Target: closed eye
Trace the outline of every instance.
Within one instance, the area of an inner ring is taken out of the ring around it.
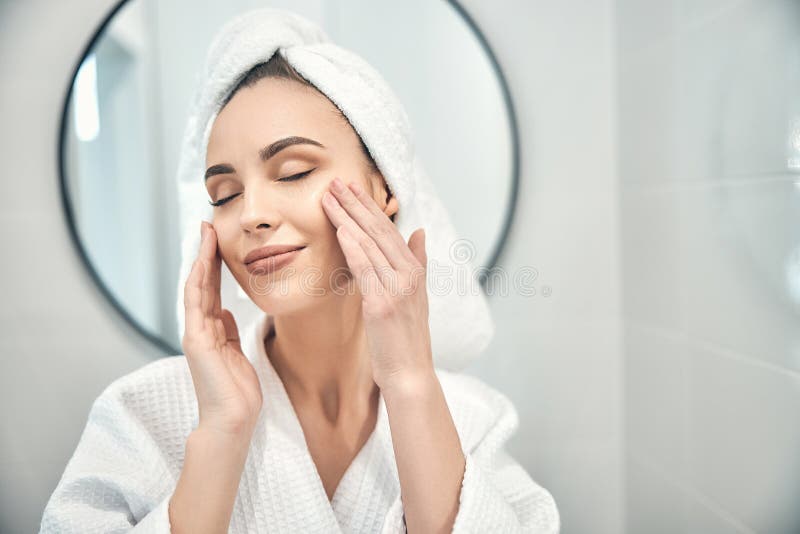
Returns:
[[[285,182],[294,181],[302,178],[306,176],[315,170],[316,169],[312,169],[308,171],[307,171],[287,177],[279,179],[277,180],[280,181]]]
[[[312,169],[305,172],[282,178],[281,178],[276,181],[286,182],[290,182],[298,180],[303,178],[315,170],[316,169]],[[215,207],[220,206],[228,202],[240,194],[238,193],[234,194],[216,201],[209,201],[209,204]]]

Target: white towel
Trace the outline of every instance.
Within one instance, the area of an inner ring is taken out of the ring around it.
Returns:
[[[400,206],[394,222],[407,243],[412,232],[421,227],[425,229],[429,266],[437,267],[436,283],[429,285],[429,321],[434,362],[437,367],[460,371],[486,348],[494,333],[494,324],[472,263],[458,255],[459,238],[431,180],[425,173],[415,152],[411,125],[403,106],[379,73],[359,56],[332,43],[321,29],[310,21],[289,11],[272,8],[261,8],[236,17],[223,26],[209,47],[204,74],[199,83],[184,135],[178,171],[178,189],[180,204],[182,255],[176,307],[180,335],[184,332],[183,287],[199,248],[201,219],[211,221],[212,211],[203,180],[206,150],[211,127],[225,97],[241,76],[256,64],[269,60],[277,51],[303,76],[340,108],[368,148]],[[239,287],[234,277],[223,263],[221,283],[222,306],[231,310],[239,325],[248,325],[262,312]]]

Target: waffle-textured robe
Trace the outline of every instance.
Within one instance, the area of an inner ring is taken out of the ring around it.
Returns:
[[[183,466],[186,439],[198,423],[197,400],[186,357],[182,355],[158,359],[112,382],[94,401],[78,445],[44,510],[40,532],[86,534],[120,532],[170,534],[168,504]],[[303,430],[283,384],[265,353],[264,336],[273,325],[271,316],[264,315],[243,331],[242,344],[245,353],[255,367],[263,389],[263,409],[253,435],[234,506],[228,533],[395,533],[406,532],[398,476],[385,403],[381,395],[375,430],[349,465],[330,502],[305,441]],[[518,414],[508,398],[475,377],[435,368],[467,458],[459,499],[460,504],[453,533],[559,533],[560,514],[550,493],[534,481],[503,447],[518,425]]]

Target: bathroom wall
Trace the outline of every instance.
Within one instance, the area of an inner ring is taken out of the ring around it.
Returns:
[[[537,482],[552,492],[562,517],[562,533],[621,533],[624,519],[623,490],[622,352],[619,199],[616,168],[616,70],[613,5],[609,0],[552,2],[503,0],[490,3],[466,0],[462,3],[480,24],[507,75],[518,116],[521,139],[521,180],[517,214],[509,244],[499,263],[509,274],[524,268],[536,269],[536,295],[495,295],[490,299],[498,331],[485,356],[467,370],[508,395],[518,408],[521,423],[508,448]],[[0,357],[0,532],[36,532],[43,509],[81,435],[92,400],[112,381],[159,356],[158,350],[141,339],[97,290],[78,257],[65,224],[58,184],[56,155],[58,120],[69,78],[85,42],[114,1],[84,0],[66,3],[37,0],[1,0],[0,9],[0,92],[3,120],[0,124],[0,161],[11,171],[3,174],[4,193],[0,199],[1,290]]]
[[[621,194],[622,270],[624,299],[626,531],[632,533],[800,533],[800,351],[800,187],[800,4],[793,1],[693,1],[617,0],[618,109],[618,151]]]
[[[520,414],[520,427],[509,448],[535,478],[553,494],[562,517],[562,533],[622,533],[624,510],[622,467],[622,351],[619,206],[616,166],[616,108],[613,3],[600,1],[465,2],[485,30],[508,77],[517,110],[522,149],[522,169],[518,210],[509,244],[499,264],[511,274],[529,266],[537,270],[536,295],[526,296],[516,293],[491,299],[497,334],[484,359],[473,364],[471,371],[510,395]]]

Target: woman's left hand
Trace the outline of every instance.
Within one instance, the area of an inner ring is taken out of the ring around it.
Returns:
[[[413,231],[407,244],[395,225],[357,181],[346,185],[337,178],[331,182],[330,193],[326,192],[322,201],[326,213],[336,229],[337,237],[362,297],[362,310],[368,344],[372,361],[373,378],[382,391],[433,373],[433,366],[429,324],[429,313],[426,283],[427,263],[424,228]]]

